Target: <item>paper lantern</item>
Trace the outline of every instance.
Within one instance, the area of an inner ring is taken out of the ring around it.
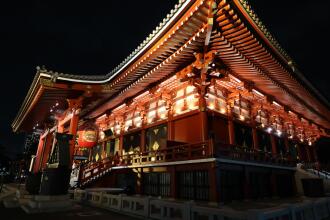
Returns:
[[[86,148],[90,148],[94,147],[97,143],[98,136],[97,131],[97,130],[92,128],[88,128],[80,131],[78,131],[78,143],[79,147]]]

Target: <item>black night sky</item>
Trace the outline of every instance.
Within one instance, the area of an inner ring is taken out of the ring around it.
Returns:
[[[49,69],[64,73],[87,74],[105,74],[118,64],[142,42],[174,6],[178,0],[110,1],[106,4],[98,1],[78,2],[68,6],[68,1],[62,4],[57,1],[43,1],[26,1],[9,5],[0,5],[0,67],[1,81],[0,144],[6,146],[10,155],[14,155],[22,149],[23,141],[23,135],[13,135],[10,125],[19,109],[21,104],[34,77],[37,65],[44,65]],[[261,19],[282,46],[295,61],[305,75],[323,95],[330,99],[330,86],[328,86],[329,72],[329,27],[330,1],[320,1],[314,2],[303,0],[266,0],[249,0],[251,4]]]

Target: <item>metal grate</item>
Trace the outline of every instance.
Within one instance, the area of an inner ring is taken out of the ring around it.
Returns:
[[[178,182],[179,198],[185,199],[196,200],[209,200],[209,178],[208,171],[186,171],[182,172],[178,172]]]
[[[156,172],[158,173],[144,173],[143,176],[143,190],[144,194],[149,195],[156,196],[169,197],[171,192],[170,187],[171,178],[170,177],[170,173],[160,172]]]

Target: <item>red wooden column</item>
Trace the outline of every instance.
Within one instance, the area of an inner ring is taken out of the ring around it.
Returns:
[[[202,87],[199,95],[200,95],[199,102],[199,108],[200,112],[199,114],[200,118],[201,132],[202,142],[206,142],[209,138],[208,137],[208,133],[207,110],[206,99],[205,101],[206,89],[207,89],[206,86],[200,86]]]
[[[208,142],[208,146],[207,153],[208,156],[213,156],[213,152],[215,151],[213,143],[213,140],[210,140],[209,133],[208,123],[208,119],[207,106],[205,97],[207,89],[207,87],[205,86],[201,86],[201,88],[199,92],[200,97],[199,100],[199,117],[201,129],[200,132],[201,132],[201,136],[202,142]]]
[[[209,137],[208,139],[208,123],[207,112],[205,111],[201,111],[199,115],[200,115],[201,132],[202,136],[201,135],[202,139],[202,142],[204,142],[208,141]]]
[[[43,136],[43,138],[42,145],[40,150],[40,154],[38,154],[37,168],[37,172],[42,171],[42,164],[43,158],[45,147],[45,146],[47,143],[47,133],[44,138]]]
[[[119,154],[120,156],[123,155],[123,134],[121,133],[119,137]]]
[[[235,143],[235,138],[234,125],[232,113],[230,105],[227,105],[228,119],[228,123],[229,139],[229,144],[234,145]]]
[[[71,141],[70,142],[70,150],[69,148],[70,156],[70,165],[71,167],[73,162],[74,150],[76,141],[76,137],[78,128],[79,117],[80,109],[82,106],[82,102],[84,98],[90,95],[90,91],[89,93],[87,90],[86,95],[81,96],[76,99],[67,99],[68,107],[68,112],[72,112],[69,114],[71,114],[70,118],[68,118],[70,121],[68,133],[69,134],[73,135],[73,137]],[[58,132],[63,134],[64,130],[60,131],[61,127],[59,125],[58,130]],[[58,124],[64,126],[63,123],[59,122]],[[66,120],[65,118],[62,120]]]
[[[33,173],[37,173],[39,170],[40,166],[40,162],[43,149],[44,142],[44,138],[42,134],[41,133],[39,140],[39,142],[37,150],[36,157],[34,161],[33,168]]]
[[[124,131],[123,127],[124,121],[121,121],[119,122],[120,126],[120,133],[118,139],[119,137],[119,156],[123,156],[123,152],[124,144],[123,142],[124,138]],[[142,119],[142,129],[144,125],[144,116]]]
[[[172,103],[169,103],[168,108],[169,110],[168,111],[167,128],[167,139],[170,140],[174,140],[175,136],[175,131],[173,120],[173,112],[174,112],[172,108],[173,108]]]
[[[174,125],[173,121],[172,117],[171,120],[170,118],[167,124],[168,128],[167,133],[168,131],[167,138],[169,140],[174,140],[175,131],[174,128],[173,123]]]
[[[73,135],[73,139],[70,142],[70,166],[71,166],[73,162],[74,152],[75,145],[78,126],[79,118],[79,110],[76,110],[74,107],[72,110],[72,116],[70,122],[69,130],[69,134]]]
[[[256,106],[255,108],[252,104],[251,111],[250,115],[252,120],[251,122],[252,130],[253,149],[258,150],[259,148],[258,138],[257,131],[257,123],[258,109]],[[250,89],[252,89],[251,87]]]
[[[53,134],[50,133],[49,132],[45,138],[45,140],[43,152],[41,160],[41,164],[40,168],[42,169],[46,168],[46,163],[47,163],[50,156],[51,151],[53,142],[54,141],[54,137]]]
[[[142,119],[141,127],[141,131],[140,144],[141,146],[140,145],[141,152],[145,152],[146,150],[146,131],[145,126],[146,114],[144,110],[141,110],[141,121]]]
[[[140,143],[141,147],[141,152],[145,152],[146,150],[146,130],[143,128],[141,131]]]

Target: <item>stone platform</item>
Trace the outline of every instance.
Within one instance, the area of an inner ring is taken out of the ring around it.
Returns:
[[[51,196],[40,195],[36,195],[31,198],[26,200],[24,204],[21,205],[21,208],[27,213],[51,212],[64,211],[69,210],[73,208],[73,203],[70,199],[68,193],[67,195]]]
[[[15,208],[20,207],[27,213],[33,213],[52,212],[71,210],[73,206],[73,202],[70,198],[70,194],[53,196],[45,195],[30,195],[22,189],[20,190],[14,189],[9,192],[5,193],[6,197],[2,200],[3,204],[6,208]]]

